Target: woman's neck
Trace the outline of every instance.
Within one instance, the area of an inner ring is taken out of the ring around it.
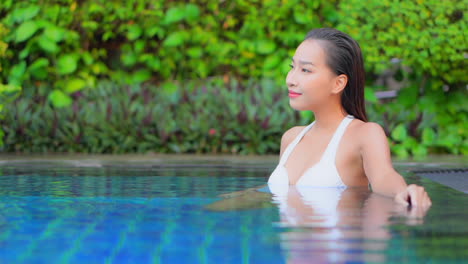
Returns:
[[[336,105],[330,105],[329,107],[325,107],[317,111],[314,111],[315,121],[314,127],[315,126],[321,130],[334,131],[341,121],[348,115],[345,110],[341,107],[341,103],[338,108]]]

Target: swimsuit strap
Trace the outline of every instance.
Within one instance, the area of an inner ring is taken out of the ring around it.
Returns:
[[[334,133],[331,140],[326,148],[321,160],[331,157],[333,162],[334,161],[336,154],[339,142],[346,129],[347,125],[355,118],[351,115],[348,115],[343,119],[338,127]],[[311,129],[315,122],[315,121],[309,125],[302,130],[299,134],[293,141],[293,142],[288,145],[280,160],[280,165],[284,165],[295,147],[307,132]]]
[[[287,160],[290,154],[291,154],[295,147],[302,138],[305,134],[306,134],[307,130],[308,132],[315,122],[314,120],[313,122],[303,129],[299,134],[287,147],[281,158],[280,162],[280,165],[284,165],[284,164]]]
[[[347,115],[342,121],[335,132],[330,142],[323,155],[323,159],[328,159],[334,162],[335,160],[336,155],[339,143],[347,127],[351,122],[354,118],[355,117],[351,115]]]

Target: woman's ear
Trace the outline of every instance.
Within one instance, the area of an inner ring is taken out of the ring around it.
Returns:
[[[337,94],[341,93],[347,85],[348,79],[347,75],[343,74],[341,74],[335,78],[335,83],[334,87],[332,91],[332,93]]]

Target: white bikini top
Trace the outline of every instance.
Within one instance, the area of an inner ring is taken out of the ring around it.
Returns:
[[[340,187],[345,188],[346,186],[341,179],[335,164],[336,153],[338,148],[339,143],[348,125],[355,118],[351,115],[347,115],[340,123],[321,158],[318,163],[307,169],[297,182],[295,186],[322,187]],[[292,152],[296,146],[310,128],[314,125],[315,121],[301,131],[301,132],[288,146],[282,156],[279,163],[270,176],[268,184],[270,191],[275,194],[286,194],[289,184],[289,178],[287,170],[284,165]]]

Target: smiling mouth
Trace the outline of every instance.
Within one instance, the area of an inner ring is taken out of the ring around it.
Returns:
[[[290,98],[295,98],[303,94],[299,93],[289,90],[289,94],[288,94]]]

